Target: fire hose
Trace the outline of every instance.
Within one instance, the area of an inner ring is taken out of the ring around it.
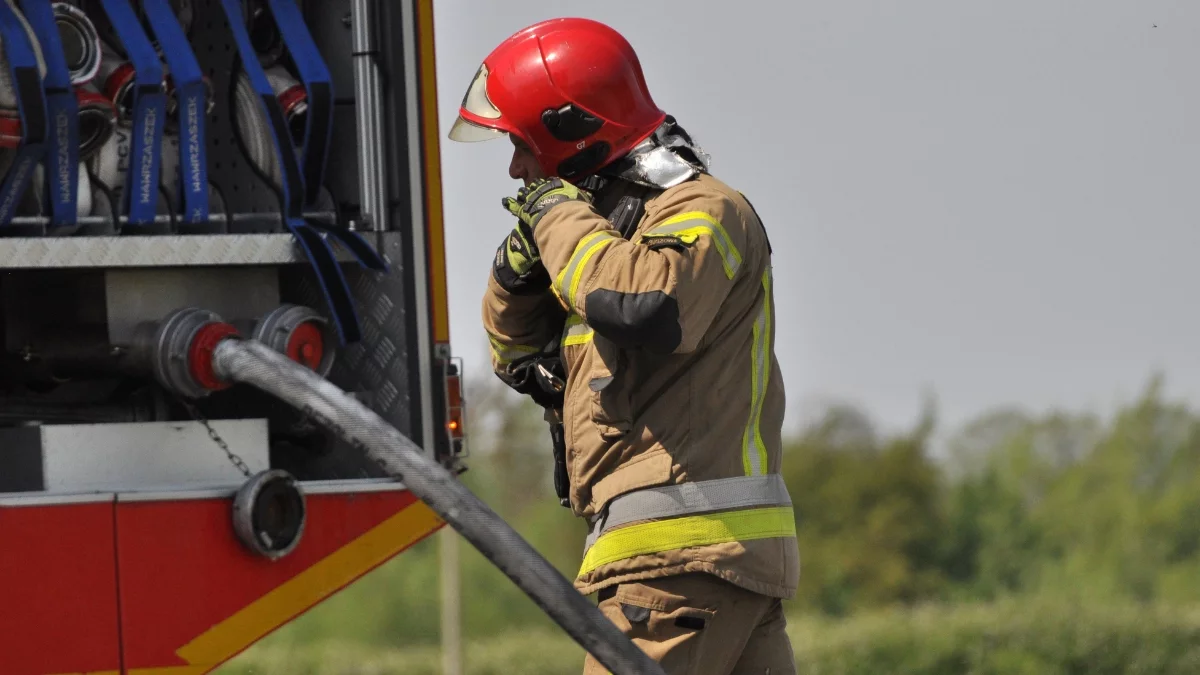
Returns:
[[[400,481],[482,553],[576,641],[613,673],[663,675],[664,671],[626,637],[557,570],[499,516],[435,461],[425,456],[420,448],[364,405],[324,378],[260,342],[226,337],[212,349],[211,372],[222,381],[248,384],[292,405],[366,455],[390,475]]]

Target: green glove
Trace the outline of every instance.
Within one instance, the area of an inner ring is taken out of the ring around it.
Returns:
[[[544,291],[550,287],[550,277],[541,262],[531,228],[523,222],[519,222],[512,232],[507,236],[497,251],[494,260],[493,273],[500,286],[511,293],[520,295]]]
[[[570,201],[592,202],[589,193],[573,185],[558,178],[538,180],[519,190],[516,199],[507,197],[502,200],[503,206],[515,216],[532,231],[546,212],[556,205]],[[532,235],[528,238],[532,242]]]
[[[534,230],[543,215],[556,204],[574,200],[590,202],[590,194],[558,178],[539,180],[519,190],[516,199],[507,197],[502,200],[503,207],[518,218],[518,223],[498,250],[494,262],[494,274],[501,286],[510,292],[520,294],[544,291],[549,287],[550,278],[540,260],[540,256],[534,236]]]
[[[523,222],[519,222],[506,239],[504,246],[505,263],[519,276],[524,276],[529,273],[536,264],[540,262],[540,257],[531,227]]]

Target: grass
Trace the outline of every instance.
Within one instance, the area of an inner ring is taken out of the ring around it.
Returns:
[[[1200,608],[1080,605],[1067,601],[1023,599],[988,605],[930,606],[917,609],[869,612],[841,620],[795,616],[789,629],[801,675],[880,675],[899,672],[908,675],[1179,675],[1200,673]],[[217,672],[229,675],[441,675],[438,647],[379,648],[355,643],[318,641],[305,644],[264,644],[255,647]],[[582,672],[583,652],[562,633],[531,629],[467,643],[463,660],[469,675],[545,675]]]
[[[266,645],[253,648],[218,672],[222,675],[397,675],[441,675],[441,654],[437,646],[407,647],[403,649],[378,648],[342,642],[301,646]],[[518,633],[472,642],[465,646],[464,660],[467,672],[473,675],[553,675],[582,672],[584,652],[563,634],[535,631]]]

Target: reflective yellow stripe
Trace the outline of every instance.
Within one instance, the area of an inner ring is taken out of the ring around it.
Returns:
[[[732,542],[739,542],[780,537],[794,537],[796,533],[793,509],[789,506],[741,510],[691,516],[645,523],[614,530],[601,536],[586,554],[578,576],[582,576],[601,566],[631,557],[685,548]]]
[[[692,244],[702,235],[710,236],[720,254],[727,277],[732,279],[739,268],[742,261],[740,253],[734,245],[728,233],[717,219],[706,213],[697,211],[685,213],[671,218],[649,230],[642,236],[643,240],[658,237],[670,236],[678,238],[685,243]]]
[[[558,295],[572,309],[575,305],[575,297],[586,265],[592,256],[602,248],[616,240],[615,236],[606,231],[601,231],[590,234],[579,242],[567,264],[558,276],[556,284]]]
[[[500,365],[506,365],[521,357],[538,352],[539,348],[523,345],[507,345],[503,343],[494,336],[489,335],[489,341],[491,349],[491,353]]]
[[[571,335],[565,338],[562,343],[563,346],[568,346],[584,344],[592,341],[595,333],[590,328],[585,331],[587,332],[577,335]]]
[[[760,424],[770,371],[771,339],[771,322],[772,284],[771,267],[764,271],[762,282],[764,293],[762,306],[753,326],[753,335],[751,355],[751,413],[743,434],[743,464],[747,475],[763,475],[767,470],[767,452],[761,436]]]
[[[563,346],[579,345],[592,341],[594,334],[593,330],[585,323],[579,315],[573,313],[568,316],[561,344]]]

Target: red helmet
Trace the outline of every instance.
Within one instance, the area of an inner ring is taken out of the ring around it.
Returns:
[[[449,138],[459,141],[482,141],[512,133],[530,147],[545,174],[570,179],[583,178],[626,154],[664,122],[665,114],[651,99],[637,56],[629,43],[613,29],[597,21],[575,18],[548,20],[523,29],[503,42],[485,59],[467,91]]]

